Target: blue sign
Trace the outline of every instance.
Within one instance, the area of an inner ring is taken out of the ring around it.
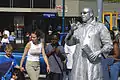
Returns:
[[[45,13],[44,12],[43,17],[50,18],[55,18],[56,17],[56,13]]]

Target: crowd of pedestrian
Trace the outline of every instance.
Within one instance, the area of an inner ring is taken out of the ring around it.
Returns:
[[[95,20],[94,13],[92,9],[90,8],[83,8],[81,14],[82,22],[77,23],[73,22],[71,24],[71,28],[67,35],[66,34],[65,41],[63,38],[62,44],[59,43],[60,37],[60,35],[51,31],[50,32],[46,39],[44,39],[43,35],[44,35],[42,31],[38,29],[26,35],[28,39],[25,46],[23,55],[19,66],[15,63],[14,67],[15,67],[19,68],[22,73],[25,70],[26,70],[31,80],[38,80],[40,72],[40,54],[42,54],[45,62],[46,64],[46,72],[47,70],[46,76],[47,74],[46,79],[49,80],[118,80],[120,68],[120,51],[119,53],[120,45],[120,32],[116,35],[113,31],[109,31],[105,25]],[[16,61],[10,57],[12,56],[8,56],[12,53],[12,49],[9,45],[9,49],[7,44],[12,43],[14,43],[14,39],[15,39],[14,33],[10,33],[12,34],[10,35],[9,31],[5,30],[2,34],[4,35],[1,40],[2,47],[4,44],[5,53],[6,51],[6,56],[10,58],[11,61],[15,62]],[[25,59],[26,55],[27,56],[27,60],[25,65],[25,69],[23,67],[23,63]],[[13,72],[12,78],[14,78],[15,74]],[[46,44],[43,40],[46,40]],[[16,79],[12,79],[14,80],[16,80]]]
[[[11,32],[7,29],[4,29],[4,31],[0,31],[0,51],[4,51],[4,49],[7,43],[8,45],[9,43],[13,46],[14,46],[16,37],[14,33],[15,32]]]

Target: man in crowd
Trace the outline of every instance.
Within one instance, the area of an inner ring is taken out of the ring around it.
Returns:
[[[48,76],[50,77],[47,77],[47,80],[63,80],[63,62],[65,59],[65,57],[64,52],[65,54],[64,50],[63,46],[62,46],[58,44],[58,39],[59,41],[58,35],[54,34],[51,36],[51,40],[50,45],[49,43],[46,47],[46,55],[48,56],[49,66],[50,64],[50,69],[51,71],[49,75]]]

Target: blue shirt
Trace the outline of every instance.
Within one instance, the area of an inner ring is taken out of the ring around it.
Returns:
[[[57,60],[57,61],[56,61],[53,55],[49,56],[48,60],[50,67],[51,72],[58,73],[62,73],[59,66],[60,65],[62,70],[63,70],[63,63],[60,58],[60,57],[57,56],[55,52],[54,54]],[[51,52],[53,48],[51,44],[50,43],[47,47],[46,45],[46,50],[45,48],[46,52],[47,53]],[[60,46],[56,47],[60,50],[60,54],[64,54],[65,53],[64,50],[63,46],[58,45]],[[56,62],[58,61],[58,63]],[[57,64],[59,63],[59,65]]]
[[[15,36],[10,35],[8,39],[10,40],[8,41],[15,41]]]
[[[7,62],[11,62],[12,60],[13,64],[14,62],[13,67],[17,66],[17,63],[13,56],[9,57],[7,57],[6,55],[0,58],[0,64]]]
[[[6,55],[2,57],[0,57],[0,64],[8,62],[13,62],[12,69],[10,70],[13,70],[13,67],[14,69],[16,65],[17,67],[17,63],[13,56],[9,57],[7,57]],[[8,74],[6,76],[5,80],[9,80],[11,78],[12,74],[12,72],[8,72]]]

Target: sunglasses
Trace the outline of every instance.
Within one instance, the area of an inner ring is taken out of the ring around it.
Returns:
[[[81,12],[81,14],[86,14],[90,12],[88,12]]]

